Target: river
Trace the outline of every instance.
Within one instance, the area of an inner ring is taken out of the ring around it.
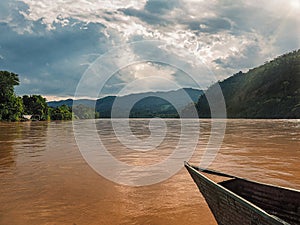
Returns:
[[[0,123],[0,224],[10,225],[61,224],[79,225],[96,224],[191,224],[216,225],[214,218],[201,195],[186,170],[182,168],[168,179],[152,185],[136,187],[118,184],[96,173],[83,158],[76,142],[72,122],[25,122],[23,123]],[[293,188],[300,189],[300,120],[228,120],[224,140],[213,162],[209,167],[223,172],[259,181]],[[96,126],[99,136],[110,153],[117,159],[133,165],[139,165],[146,166],[154,162],[165,159],[174,150],[181,132],[179,120],[173,119],[166,122],[168,134],[158,147],[158,151],[133,152],[124,147],[116,138],[109,120],[96,120]],[[198,165],[210,135],[210,120],[200,120],[200,137],[190,162]],[[149,120],[130,120],[132,133],[138,136],[140,140],[148,136],[150,131],[147,127]],[[92,121],[74,121],[84,126]],[[190,135],[194,132],[191,121]],[[182,158],[181,165],[187,159]],[[139,176],[137,173],[131,176]]]

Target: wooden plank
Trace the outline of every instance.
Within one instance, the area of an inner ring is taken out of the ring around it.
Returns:
[[[237,179],[233,181],[226,181],[219,184],[226,188],[263,209],[269,213],[275,215],[280,218],[292,224],[300,224],[300,192],[295,190],[289,189],[280,188],[275,186],[263,184],[256,182],[241,179]]]
[[[186,167],[207,202],[209,207],[214,215],[215,218],[219,225],[239,225],[243,224],[248,225],[256,224],[265,225],[287,225],[290,224],[280,219],[275,216],[269,214],[265,211],[220,185],[214,182],[203,175],[193,168],[186,164]]]

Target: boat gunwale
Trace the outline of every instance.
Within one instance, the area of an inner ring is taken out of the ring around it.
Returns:
[[[236,176],[231,175],[229,174],[221,173],[217,171],[209,169],[206,169],[190,165],[188,162],[185,162],[185,166],[186,164],[190,167],[199,172],[201,172],[213,175],[226,177],[229,178],[233,178],[243,180],[247,182],[255,183],[256,184],[260,184],[262,185],[271,187],[280,189],[284,189],[289,191],[298,192],[300,195],[300,190],[292,188],[280,186],[281,185],[276,185],[262,182],[254,181],[249,179]]]
[[[270,214],[261,208],[247,200],[233,192],[219,184],[220,183],[215,182],[207,177],[200,173],[201,170],[197,170],[187,162],[184,162],[185,167],[191,170],[187,170],[190,171],[197,175],[197,176],[201,176],[201,178],[213,185],[215,185],[219,190],[220,191],[226,194],[228,194],[232,197],[237,201],[243,205],[253,210],[260,215],[267,219],[272,219],[278,223],[278,222],[284,225],[289,225],[291,224],[274,215]],[[247,181],[249,180],[237,177],[232,176],[232,179],[239,179]],[[200,191],[204,198],[206,198],[205,197],[200,190]],[[254,181],[250,181],[251,182],[253,182]],[[257,182],[255,182],[255,183],[259,183]]]

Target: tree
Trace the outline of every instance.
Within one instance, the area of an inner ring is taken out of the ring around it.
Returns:
[[[0,120],[11,121],[19,121],[23,113],[23,105],[22,100],[21,98],[16,96],[14,92],[14,86],[19,85],[19,80],[18,75],[7,71],[0,71]]]
[[[25,114],[37,116],[42,120],[47,120],[48,116],[48,106],[46,102],[46,99],[44,98],[40,95],[34,95],[30,96],[24,95],[23,97],[23,101]]]
[[[71,108],[66,105],[61,105],[63,106],[60,106],[56,108],[51,108],[50,111],[50,116],[51,120],[72,120],[73,115],[72,112]]]

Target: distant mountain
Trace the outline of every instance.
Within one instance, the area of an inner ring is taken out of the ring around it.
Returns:
[[[256,68],[250,70],[246,73],[240,72],[219,83],[224,95],[228,118],[300,118],[300,50],[299,50],[281,56]],[[210,110],[205,95],[202,95],[197,103],[198,113],[200,117],[210,117]],[[212,85],[207,91],[207,93],[214,90]]]
[[[176,104],[176,107],[179,112],[183,109],[189,104],[197,102],[199,97],[203,92],[200,90],[189,88],[185,88],[174,91],[158,92],[148,92],[144,93],[132,94],[124,96],[109,96],[96,100],[98,101],[85,99],[79,100],[74,100],[75,105],[81,105],[92,108],[95,107],[95,111],[99,113],[101,118],[110,118],[111,114],[112,107],[115,102],[119,103],[117,113],[120,113],[116,117],[124,117],[123,112],[130,106],[129,103],[135,103],[130,109],[130,117],[137,118],[167,117],[170,118],[178,117],[178,113],[175,108],[171,103]],[[73,105],[73,99],[67,99],[67,100],[47,102],[50,107],[56,107],[64,104],[69,106]],[[190,101],[187,101],[184,97],[186,93],[190,97]]]
[[[62,105],[66,105],[70,107],[72,107],[73,103],[73,99],[66,99],[68,100],[53,101],[47,102],[48,106],[50,107],[54,107],[54,108]],[[87,107],[94,107],[96,101],[94,100],[85,99],[81,99],[79,100],[75,100],[77,106],[78,105],[83,105]]]
[[[123,112],[130,109],[130,117],[135,118],[169,117],[167,118],[171,118],[178,117],[178,113],[182,110],[189,104],[197,102],[199,97],[203,92],[199,90],[190,88],[185,88],[174,91],[162,92],[149,92],[145,93],[133,94],[128,95],[119,97],[111,96],[97,100],[96,107],[96,111],[100,113],[100,117],[107,118],[111,117],[111,112],[112,106],[115,101],[120,104],[116,107],[118,107],[117,113],[120,112],[116,117],[124,117]],[[190,98],[189,102],[185,97],[186,93]],[[136,103],[132,107],[128,104],[134,102]],[[176,111],[175,106],[177,109]]]

